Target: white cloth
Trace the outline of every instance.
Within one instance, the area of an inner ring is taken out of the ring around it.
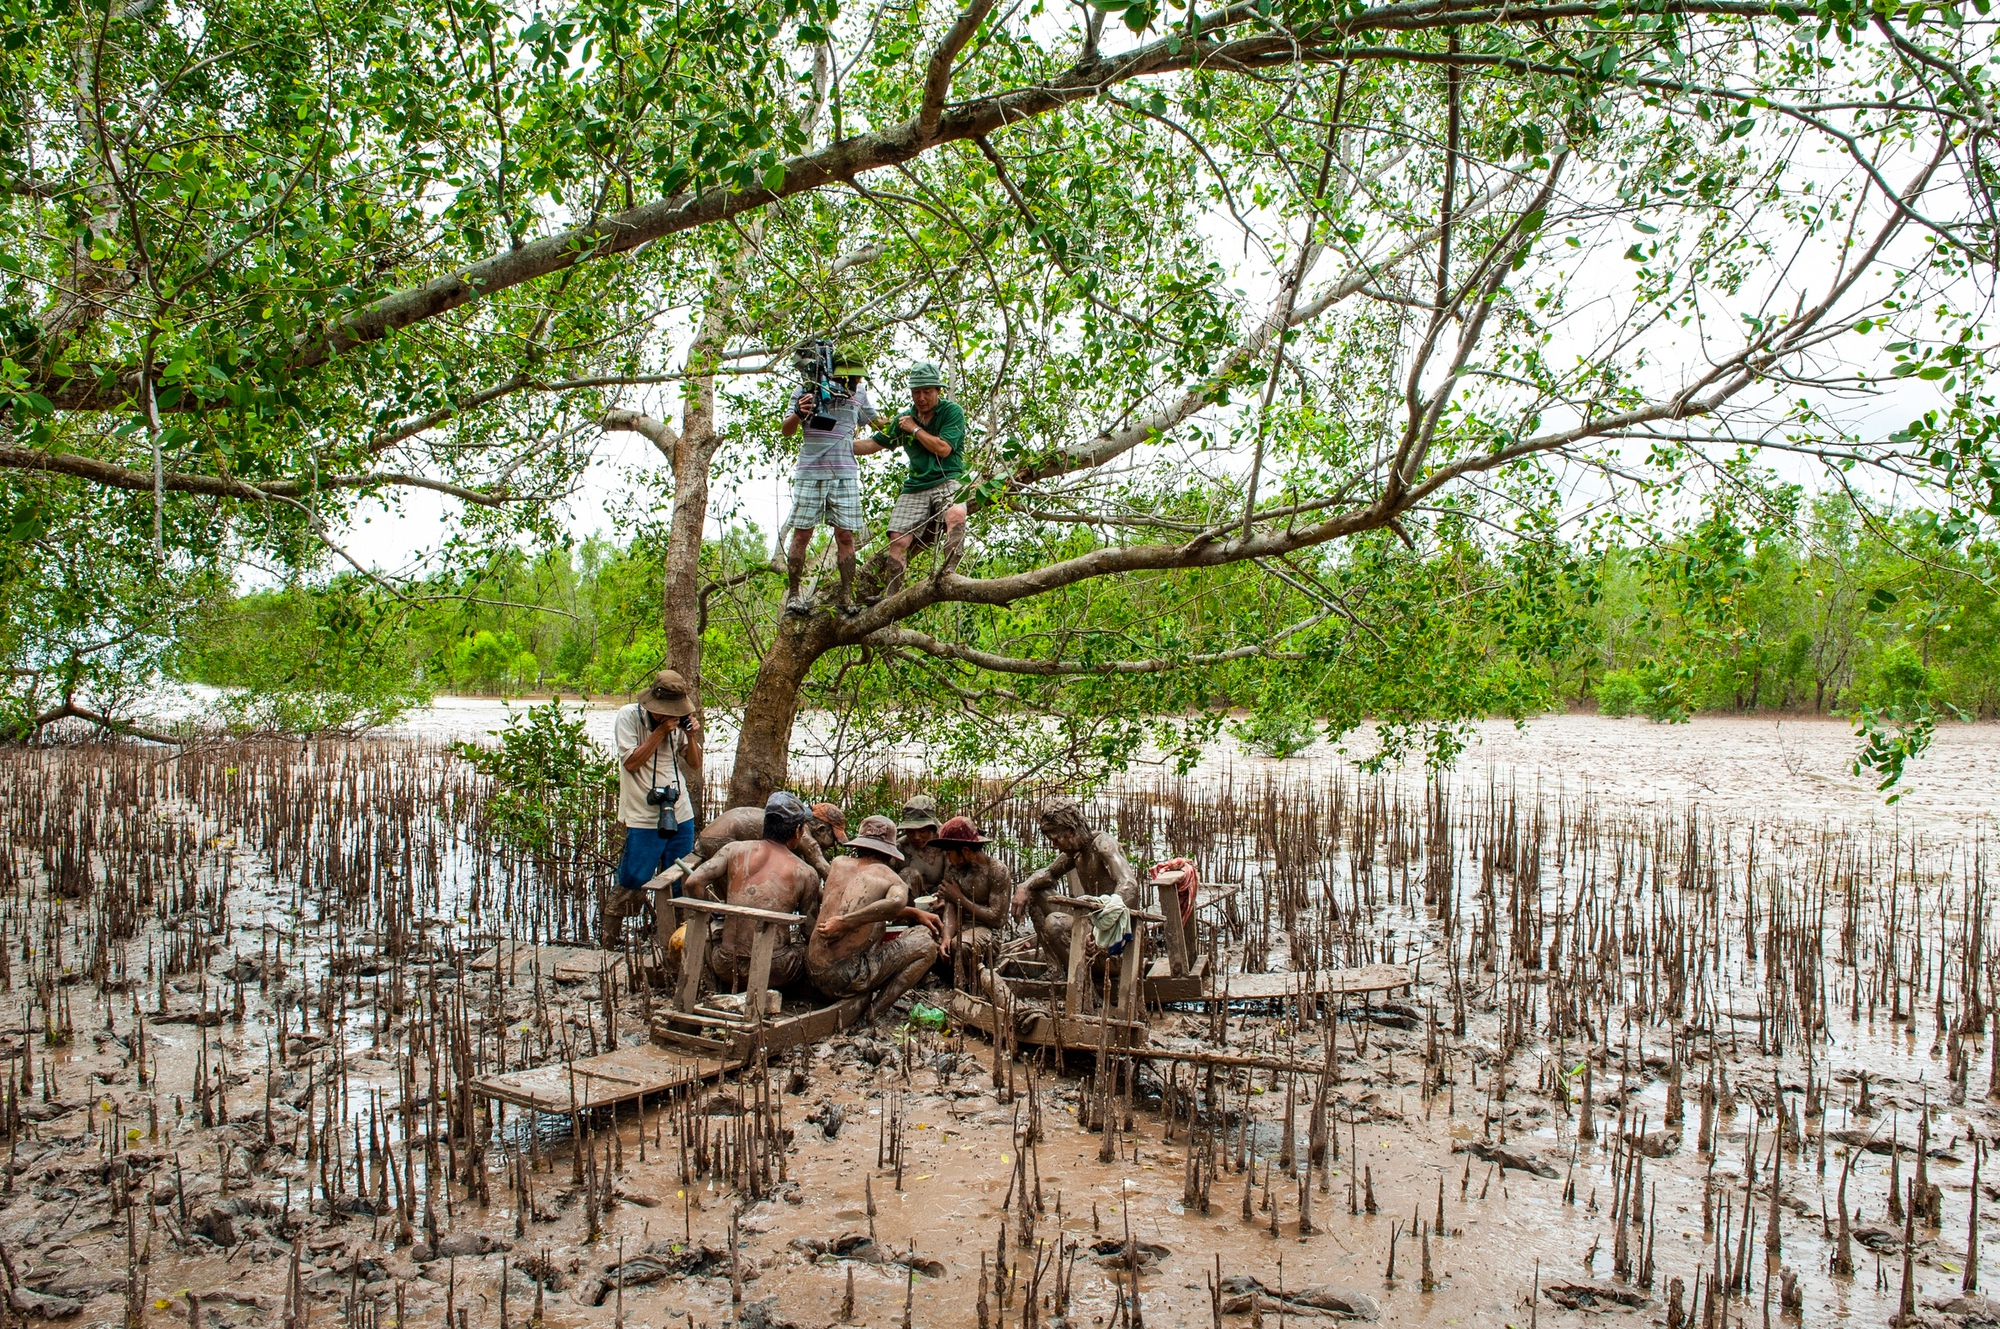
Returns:
[[[620,764],[619,820],[623,826],[644,829],[656,829],[659,809],[645,800],[648,790],[659,785],[674,785],[681,791],[675,806],[676,821],[690,821],[693,817],[692,803],[681,759],[688,735],[677,729],[662,740],[650,760],[635,772],[624,769],[623,760],[639,747],[651,730],[643,708],[636,702],[619,709],[614,722],[614,739]]]
[[[1114,893],[1092,898],[1096,907],[1089,917],[1093,932],[1093,942],[1099,950],[1112,954],[1119,954],[1131,935],[1131,910],[1122,897]]]

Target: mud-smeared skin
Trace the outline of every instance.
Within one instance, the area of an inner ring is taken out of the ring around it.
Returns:
[[[1889,1159],[1863,1149],[1848,1181],[1856,1275],[1832,1278],[1819,1214],[1841,1180],[1843,1147],[1830,1139],[1820,1177],[1819,1132],[1897,1137],[1906,1180],[1929,1084],[1929,1181],[1941,1187],[1942,1228],[1917,1227],[1917,1305],[1958,1296],[1972,1175],[1967,1130],[2000,1131],[1986,1098],[1991,1047],[1962,1037],[1971,1101],[1953,1105],[1935,1002],[1960,1016],[1965,843],[1760,822],[1752,877],[1747,822],[1601,799],[1588,809],[1466,779],[1446,807],[1466,1034],[1452,1034],[1453,985],[1436,910],[1424,907],[1427,810],[1419,792],[1382,801],[1350,781],[1336,803],[1325,787],[1279,797],[1275,823],[1262,796],[1129,797],[1112,805],[1128,851],[1194,851],[1205,882],[1242,881],[1225,968],[1240,970],[1246,946],[1289,968],[1294,948],[1348,962],[1425,953],[1421,981],[1369,1021],[1339,1021],[1338,1160],[1301,1239],[1297,1187],[1278,1175],[1276,1239],[1262,1201],[1287,1096],[1283,1074],[1252,1076],[1253,1221],[1240,1217],[1244,1177],[1224,1163],[1205,1216],[1182,1205],[1185,1131],[1142,1103],[1109,1165],[1077,1121],[1087,1055],[1060,1074],[1017,1065],[1018,1104],[996,1097],[988,1044],[918,1033],[907,1056],[882,1032],[834,1039],[772,1077],[795,1142],[780,1195],[740,1214],[742,1250],[760,1266],[744,1296],[803,1326],[831,1321],[853,1268],[858,1322],[901,1323],[902,1266],[821,1260],[791,1244],[866,1235],[872,1189],[877,1252],[942,1262],[915,1293],[917,1324],[972,1327],[981,1251],[990,1269],[1031,1077],[1042,1116],[1037,1240],[1134,1238],[1149,1245],[1139,1282],[1150,1324],[1207,1325],[1209,1270],[1285,1289],[1336,1284],[1376,1299],[1385,1321],[1523,1326],[1537,1259],[1544,1288],[1614,1283],[1611,1159],[1621,1103],[1644,1133],[1644,1212],[1656,1216],[1652,1304],[1637,1314],[1539,1307],[1543,1325],[1647,1324],[1663,1316],[1668,1284],[1714,1262],[1702,1229],[1701,1096],[1712,1065],[1724,1068],[1736,1111],[1719,1111],[1713,1177],[1731,1194],[1729,1258],[1738,1250],[1748,1137],[1758,1139],[1751,1288],[1730,1315],[1761,1322],[1772,1078],[1803,1087],[1802,1038],[1784,1029],[1782,1058],[1758,1054],[1759,1018],[1824,990],[1829,1034],[1813,1046],[1813,1082],[1833,1078],[1830,1111],[1781,1162],[1782,1263],[1800,1272],[1806,1324],[1884,1325],[1899,1301],[1901,1225],[1886,1221]],[[475,1325],[496,1326],[501,1260],[543,1259],[545,1323],[610,1326],[618,1306],[603,1277],[625,1243],[624,1320],[650,1329],[727,1319],[727,1258],[693,1259],[691,1275],[651,1277],[646,1246],[684,1234],[674,1114],[620,1117],[615,1203],[590,1247],[561,1123],[543,1122],[532,1218],[518,1239],[510,1176],[526,1139],[513,1109],[484,1150],[490,1205],[438,1187],[435,1218],[446,1258],[423,1264],[353,1194],[357,1122],[372,1201],[384,1175],[370,1145],[370,1111],[400,1102],[398,1059],[414,1053],[415,1103],[427,1103],[435,1039],[440,1113],[458,1098],[445,1011],[478,1069],[521,1065],[589,1051],[606,1027],[601,985],[459,973],[469,936],[588,936],[589,911],[475,830],[475,779],[436,750],[377,743],[210,751],[163,763],[157,751],[0,752],[0,937],[8,956],[0,1038],[32,1055],[12,1188],[0,1196],[0,1241],[31,1306],[80,1302],[76,1325],[116,1323],[125,1314],[126,1220],[110,1210],[103,1152],[128,1129],[148,1324],[186,1325],[191,1289],[212,1327],[279,1326],[290,1253],[280,1234],[288,1185],[314,1324],[336,1324],[354,1287],[392,1324],[399,1285],[410,1324],[439,1325],[449,1296]],[[1155,1016],[1155,1045],[1323,1065],[1322,1025],[1238,1011],[1223,1032],[1194,1009]],[[321,1168],[301,1158],[307,1078],[317,1122],[337,1049],[347,1053],[337,1213],[314,1213]],[[1586,1146],[1547,1090],[1591,1053],[1598,1140]],[[1679,971],[1685,1117],[1677,1150],[1665,1135],[1668,1023]],[[1086,1256],[1076,1268],[1071,1325],[1111,1322],[1111,1267]],[[726,1250],[732,1197],[698,1181],[685,1220],[697,1243]],[[1551,992],[1560,1006],[1586,995],[1608,1047],[1574,1035],[1548,1047]],[[907,1125],[902,1187],[875,1165],[877,1125],[894,1100]],[[191,1085],[203,1041],[230,1120],[205,1127]],[[1429,1243],[1439,1289],[1420,1292],[1417,1221],[1435,1219],[1441,1177],[1445,1234]],[[1495,1167],[1451,1149],[1472,1142],[1555,1169],[1554,1180]],[[1451,1084],[1426,1101],[1424,1057],[1434,1009]],[[1380,1212],[1349,1216],[1347,1185],[1353,1162],[1365,1162]],[[621,962],[614,967],[620,1040],[643,1036]],[[214,952],[167,975],[166,1021],[149,959],[192,957],[191,940]],[[536,1286],[518,1273],[507,1298],[510,1325],[535,1313]],[[420,1105],[410,1175],[425,1189],[430,1112]],[[1301,1074],[1294,1109],[1303,1159],[1315,1085]],[[1916,1018],[1891,1020],[1886,928],[1895,917],[1896,1005]],[[135,1001],[155,1079],[135,1084]],[[826,1103],[845,1119],[834,1140],[803,1123]],[[68,1049],[46,1045],[49,1006],[75,1033]],[[383,1115],[401,1177],[405,1125],[393,1110]],[[1540,908],[1513,880],[1533,862],[1542,872]],[[267,1055],[277,1078],[269,1148],[263,1120]],[[1845,938],[1847,875],[1859,865],[1854,932]],[[1396,1285],[1382,1283],[1392,1226],[1399,1229]],[[1234,1123],[1247,1082],[1235,1071],[1224,1097]],[[1815,938],[1822,984],[1796,981]],[[276,1056],[277,1010],[286,991],[287,1056]],[[439,1128],[436,1168],[465,1148]],[[1465,951],[1480,936],[1496,948],[1492,969]],[[51,887],[73,895],[51,927]],[[302,978],[311,1025],[301,1038],[297,999]],[[1032,813],[994,818],[1004,839]],[[1516,1039],[1500,1097],[1502,1038]],[[1855,1113],[1864,1068],[1873,1114]],[[1190,826],[1214,840],[1168,843]]]

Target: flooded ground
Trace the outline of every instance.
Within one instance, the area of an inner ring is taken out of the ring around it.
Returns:
[[[1095,1056],[1032,1054],[997,1073],[990,1043],[886,1023],[771,1066],[767,1090],[740,1083],[582,1126],[474,1099],[471,1077],[644,1041],[644,1004],[622,960],[593,982],[475,974],[466,961],[490,943],[588,937],[598,842],[543,859],[498,847],[475,775],[433,746],[389,740],[164,754],[99,748],[0,754],[0,1036],[11,1163],[0,1186],[0,1275],[16,1318],[299,1329],[308,1322],[599,1325],[1185,1325],[1251,1323],[1250,1278],[1265,1322],[1342,1313],[1435,1325],[1671,1323],[1674,1280],[1695,1323],[1889,1323],[1904,1295],[1904,1218],[1889,1211],[1892,1174],[1911,1201],[1908,1290],[1919,1316],[1945,1324],[2000,1318],[1959,1297],[1973,1233],[1988,1246],[1996,1059],[1986,1014],[1999,1005],[1975,778],[1923,783],[1949,766],[1990,772],[2000,748],[1990,727],[1947,730],[1900,817],[1841,780],[1845,727],[1547,719],[1520,733],[1496,727],[1443,794],[1418,780],[1360,781],[1335,761],[1230,764],[1191,783],[1132,782],[1096,807],[1137,861],[1186,854],[1201,867],[1203,948],[1220,974],[1387,962],[1412,965],[1412,987],[1373,1004],[1284,1002],[1167,1008],[1152,1015],[1152,1046],[1184,1059],[1139,1061],[1129,1119],[1114,1105],[1112,1141],[1086,1128]],[[1028,808],[1005,808],[995,826],[1017,868],[1044,859]],[[755,1176],[739,1146],[763,1132],[789,1143]],[[1833,1273],[1842,1173],[1845,1183],[1852,1275]],[[1321,1165],[1311,1166],[1315,1098],[1324,1101]]]
[[[1830,820],[1849,825],[1896,820],[1941,830],[1967,828],[2000,810],[2000,723],[1943,724],[1926,756],[1910,765],[1897,804],[1887,805],[1874,780],[1851,773],[1858,746],[1851,723],[1836,718],[1699,716],[1681,724],[1657,724],[1638,717],[1612,718],[1589,714],[1547,714],[1516,724],[1505,720],[1481,721],[1452,772],[1458,781],[1498,779],[1552,795],[1589,793],[1616,804],[1645,807],[1702,806],[1743,819],[1777,818],[1808,823]],[[1233,737],[1211,743],[1189,778],[1196,783],[1276,779],[1294,782],[1355,774],[1355,762],[1375,752],[1371,730],[1351,734],[1343,752],[1322,741],[1282,762],[1250,755]],[[446,697],[403,721],[393,733],[426,739],[479,741],[506,723],[509,705],[490,699]],[[593,738],[608,749],[615,706],[579,703]],[[709,762],[724,772],[733,756],[733,733],[720,726],[709,744]],[[1129,773],[1128,782],[1152,783],[1155,769],[1142,761]],[[1426,774],[1419,768],[1396,772],[1399,782],[1421,786]],[[908,765],[921,769],[920,753]]]

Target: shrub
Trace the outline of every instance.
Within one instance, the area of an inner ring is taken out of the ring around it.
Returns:
[[[1285,760],[1309,747],[1315,738],[1315,729],[1311,715],[1303,706],[1271,703],[1268,699],[1256,708],[1246,720],[1233,722],[1229,726],[1231,733],[1251,751],[1262,756]]]
[[[1620,670],[1607,672],[1594,689],[1600,715],[1626,718],[1639,709],[1646,699],[1646,690],[1637,676],[1631,671]]]

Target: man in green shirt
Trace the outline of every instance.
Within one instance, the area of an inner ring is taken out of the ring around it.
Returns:
[[[899,441],[909,458],[906,476],[890,521],[889,572],[883,595],[894,594],[901,586],[912,545],[919,534],[933,531],[940,516],[945,524],[938,555],[939,572],[951,570],[962,551],[967,507],[956,500],[964,469],[965,416],[958,404],[942,399],[942,378],[935,364],[918,361],[906,374],[913,407],[897,420],[891,432],[877,432],[868,440],[857,439],[853,446],[857,457],[886,450]]]

